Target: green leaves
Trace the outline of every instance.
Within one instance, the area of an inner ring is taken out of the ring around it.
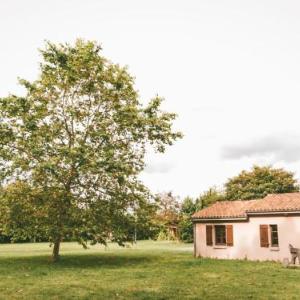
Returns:
[[[264,198],[267,194],[276,193],[284,193],[295,192],[299,191],[299,187],[293,173],[280,169],[273,168],[269,166],[264,167],[254,166],[252,170],[248,172],[243,170],[239,175],[228,180],[225,185],[226,193],[226,198],[230,200],[242,199],[243,200]]]
[[[40,75],[35,82],[19,81],[27,90],[26,97],[11,96],[0,99],[0,176],[3,186],[7,182],[14,184],[21,182],[39,195],[40,202],[33,201],[28,202],[28,212],[21,204],[20,208],[33,218],[38,210],[43,212],[40,225],[47,234],[50,241],[73,237],[84,245],[87,240],[104,243],[110,236],[121,243],[128,238],[135,211],[147,212],[149,193],[138,180],[137,176],[144,166],[144,156],[147,145],[152,144],[158,151],[162,152],[177,139],[181,137],[181,133],[172,131],[172,125],[175,115],[160,110],[162,99],[156,96],[145,109],[142,105],[137,92],[134,88],[134,80],[126,69],[110,62],[101,55],[101,48],[96,42],[77,40],[75,45],[46,43],[45,49],[41,51],[44,60],[40,66]],[[17,224],[11,214],[9,224]],[[12,203],[4,201],[10,210]],[[30,231],[35,232],[31,225],[26,227]],[[16,201],[22,201],[21,195]]]

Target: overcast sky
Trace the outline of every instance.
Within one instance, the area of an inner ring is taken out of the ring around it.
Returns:
[[[34,80],[38,73],[38,63],[41,59],[37,49],[43,47],[44,39],[56,42],[73,42],[77,37],[99,41],[103,47],[103,54],[114,62],[129,66],[130,73],[136,77],[136,87],[139,91],[142,101],[146,103],[155,94],[165,97],[164,109],[175,112],[179,115],[175,125],[186,136],[162,155],[151,153],[146,157],[148,165],[141,177],[153,192],[171,190],[182,197],[188,195],[194,196],[213,185],[221,186],[230,177],[236,175],[243,169],[250,169],[253,164],[272,164],[276,167],[283,167],[300,175],[300,104],[300,1],[280,0],[219,1],[209,0],[153,0],[149,1],[131,0],[87,0],[83,1],[69,0],[18,0],[1,0],[0,5],[0,96],[23,92],[17,84],[17,77]]]

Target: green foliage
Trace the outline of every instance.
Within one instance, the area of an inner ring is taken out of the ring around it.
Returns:
[[[218,189],[215,186],[208,189],[208,190],[203,192],[196,200],[196,204],[197,210],[207,207],[211,205],[217,201],[220,201],[225,199],[225,196],[223,192]]]
[[[180,240],[184,242],[189,242],[187,243],[193,242],[193,224],[191,218],[192,215],[197,211],[197,207],[196,202],[190,197],[186,197],[185,199],[184,197],[181,207],[180,217],[179,228],[180,236]]]
[[[190,197],[188,196],[183,199],[181,206],[181,213],[184,214],[190,215],[194,213],[196,210],[197,209],[195,201]]]
[[[276,193],[282,193],[297,192],[299,191],[299,187],[293,173],[292,172],[288,172],[283,169],[277,169],[270,166],[258,167],[260,166],[254,166],[251,171],[242,171],[239,175],[228,180],[225,186],[225,193],[226,199],[231,200],[241,199],[243,200],[264,198],[267,194]]]
[[[193,224],[191,218],[192,215],[182,215],[182,218],[179,224],[180,240],[187,243],[192,243],[193,241]]]
[[[178,236],[173,232],[171,228],[177,229],[176,232],[178,232],[178,224],[180,220],[180,206],[179,199],[172,194],[172,191],[167,193],[163,193],[157,194],[155,198],[157,207],[156,214],[154,217],[154,223],[159,230],[158,234],[157,239],[162,240],[169,240],[178,239]]]
[[[156,211],[157,213],[157,207],[156,203],[145,203],[147,204],[142,207],[136,208],[134,215],[131,217],[133,218],[131,224],[129,224],[130,228],[128,228],[129,233],[132,238],[132,241],[136,242],[136,240],[156,239],[160,229],[157,225],[155,221]]]
[[[78,40],[75,45],[47,43],[45,49],[41,51],[43,58],[38,79],[33,82],[19,80],[28,92],[24,98],[13,95],[0,99],[0,185],[15,184],[12,188],[7,188],[4,199],[1,204],[3,213],[7,212],[0,221],[6,233],[15,237],[31,237],[46,231],[50,241],[59,247],[60,240],[73,238],[84,246],[89,239],[92,243],[105,243],[110,238],[121,244],[132,237],[131,231],[133,222],[142,223],[148,211],[150,193],[138,179],[138,174],[144,169],[144,156],[147,145],[152,145],[158,152],[164,152],[167,145],[171,145],[182,134],[172,131],[172,122],[175,118],[175,114],[160,111],[162,99],[157,97],[151,100],[148,106],[143,107],[134,86],[134,80],[127,70],[109,61],[101,55],[101,47],[95,42]],[[24,219],[20,220],[22,214]]]
[[[5,187],[0,194],[0,234],[9,237],[10,242],[39,241],[43,241],[45,236],[47,238],[47,227],[45,222],[47,219],[45,215],[45,211],[43,208],[43,200],[40,193],[36,190],[35,191],[28,185],[24,182],[18,181]]]
[[[171,233],[168,229],[169,228],[163,227],[162,227],[158,234],[156,239],[159,241],[173,241],[177,240],[176,236],[175,236],[172,234]]]

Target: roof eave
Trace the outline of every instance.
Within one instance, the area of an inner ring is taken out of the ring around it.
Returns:
[[[249,219],[246,217],[221,217],[223,218],[218,217],[204,218],[203,218],[196,217],[192,218],[192,221],[196,223],[200,223],[217,222],[226,222],[230,221],[233,222],[246,221]]]
[[[271,210],[267,211],[248,211],[246,212],[248,216],[263,215],[296,215],[300,214],[300,210]]]

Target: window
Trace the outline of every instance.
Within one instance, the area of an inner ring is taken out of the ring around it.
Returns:
[[[270,229],[271,241],[271,247],[277,247],[279,246],[278,235],[278,230],[277,225],[270,225]]]
[[[232,246],[234,245],[233,240],[233,225],[229,224],[230,225],[206,225],[206,245],[209,246]]]
[[[226,245],[226,230],[225,225],[215,225],[215,245]]]
[[[274,224],[270,225],[260,225],[260,243],[261,247],[270,247],[268,246],[275,247],[279,247],[278,232],[278,226]]]

